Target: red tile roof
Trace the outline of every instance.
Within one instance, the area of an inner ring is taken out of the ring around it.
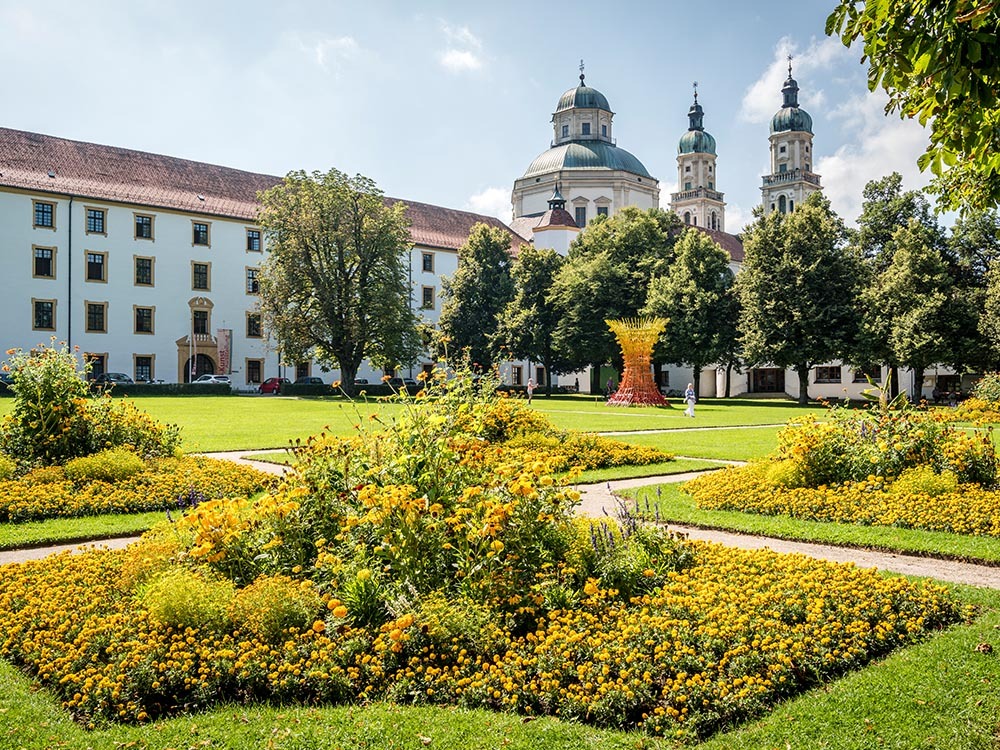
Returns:
[[[744,260],[744,251],[742,243],[739,237],[719,230],[710,229],[700,226],[694,227],[695,228],[711,237],[722,249],[728,253],[732,261],[742,263]]]
[[[254,221],[258,210],[257,193],[278,184],[282,178],[172,157],[115,147],[76,141],[0,127],[0,186],[202,214]],[[512,249],[516,250],[526,240],[496,218],[402,199],[406,205],[414,245],[457,250],[467,239],[473,225],[481,221],[510,233]],[[400,199],[385,197],[390,205]]]

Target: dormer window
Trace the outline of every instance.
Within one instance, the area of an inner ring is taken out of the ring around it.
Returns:
[[[582,124],[582,135],[591,135],[591,124],[586,122]]]
[[[607,137],[607,125],[602,123],[601,128],[601,133],[602,137]]]
[[[564,138],[569,136],[569,125],[564,124],[561,129],[562,137],[565,137]]]

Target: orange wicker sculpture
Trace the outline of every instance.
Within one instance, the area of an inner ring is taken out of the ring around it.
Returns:
[[[654,380],[651,368],[651,358],[653,347],[668,323],[666,318],[636,318],[634,319],[612,320],[605,321],[616,337],[623,353],[624,371],[621,383],[618,389],[608,400],[608,404],[618,406],[641,405],[667,405]]]

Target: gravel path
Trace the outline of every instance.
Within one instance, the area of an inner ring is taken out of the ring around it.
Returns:
[[[667,527],[694,539],[719,543],[728,546],[745,549],[768,548],[778,552],[801,554],[816,558],[909,575],[927,577],[950,582],[1000,589],[1000,568],[981,565],[847,547],[830,546],[673,524]],[[690,472],[681,474],[627,479],[580,486],[581,495],[580,514],[598,518],[616,513],[615,492],[622,489],[672,482],[684,482],[704,472]],[[0,552],[0,565],[34,559],[65,551],[99,547],[122,548],[139,537],[124,537],[81,545],[73,544]],[[203,455],[235,461],[280,476],[290,471],[290,467],[246,458],[254,454],[274,451],[231,451]]]

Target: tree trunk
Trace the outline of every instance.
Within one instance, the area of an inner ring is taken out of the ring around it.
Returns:
[[[590,392],[598,394],[601,393],[600,375],[601,365],[597,363],[591,364]]]
[[[799,387],[798,404],[805,405],[809,403],[808,385],[809,367],[807,363],[801,363],[795,366],[795,370],[798,376],[799,382]]]
[[[913,378],[912,399],[912,404],[919,404],[923,398],[922,393],[922,385],[924,377],[925,367],[912,367]]]
[[[726,366],[725,385],[725,398],[729,399],[731,392],[731,374],[733,366],[732,362],[728,362]]]
[[[543,360],[542,364],[543,364],[545,375],[545,397],[551,397],[552,391],[553,372],[550,368],[550,362],[547,360]]]
[[[703,368],[699,365],[694,365],[692,368],[692,381],[695,393],[696,400],[700,400],[700,374]]]
[[[341,387],[347,395],[353,397],[357,391],[355,384],[355,379],[357,374],[358,366],[350,362],[342,362],[338,361],[341,377]]]

